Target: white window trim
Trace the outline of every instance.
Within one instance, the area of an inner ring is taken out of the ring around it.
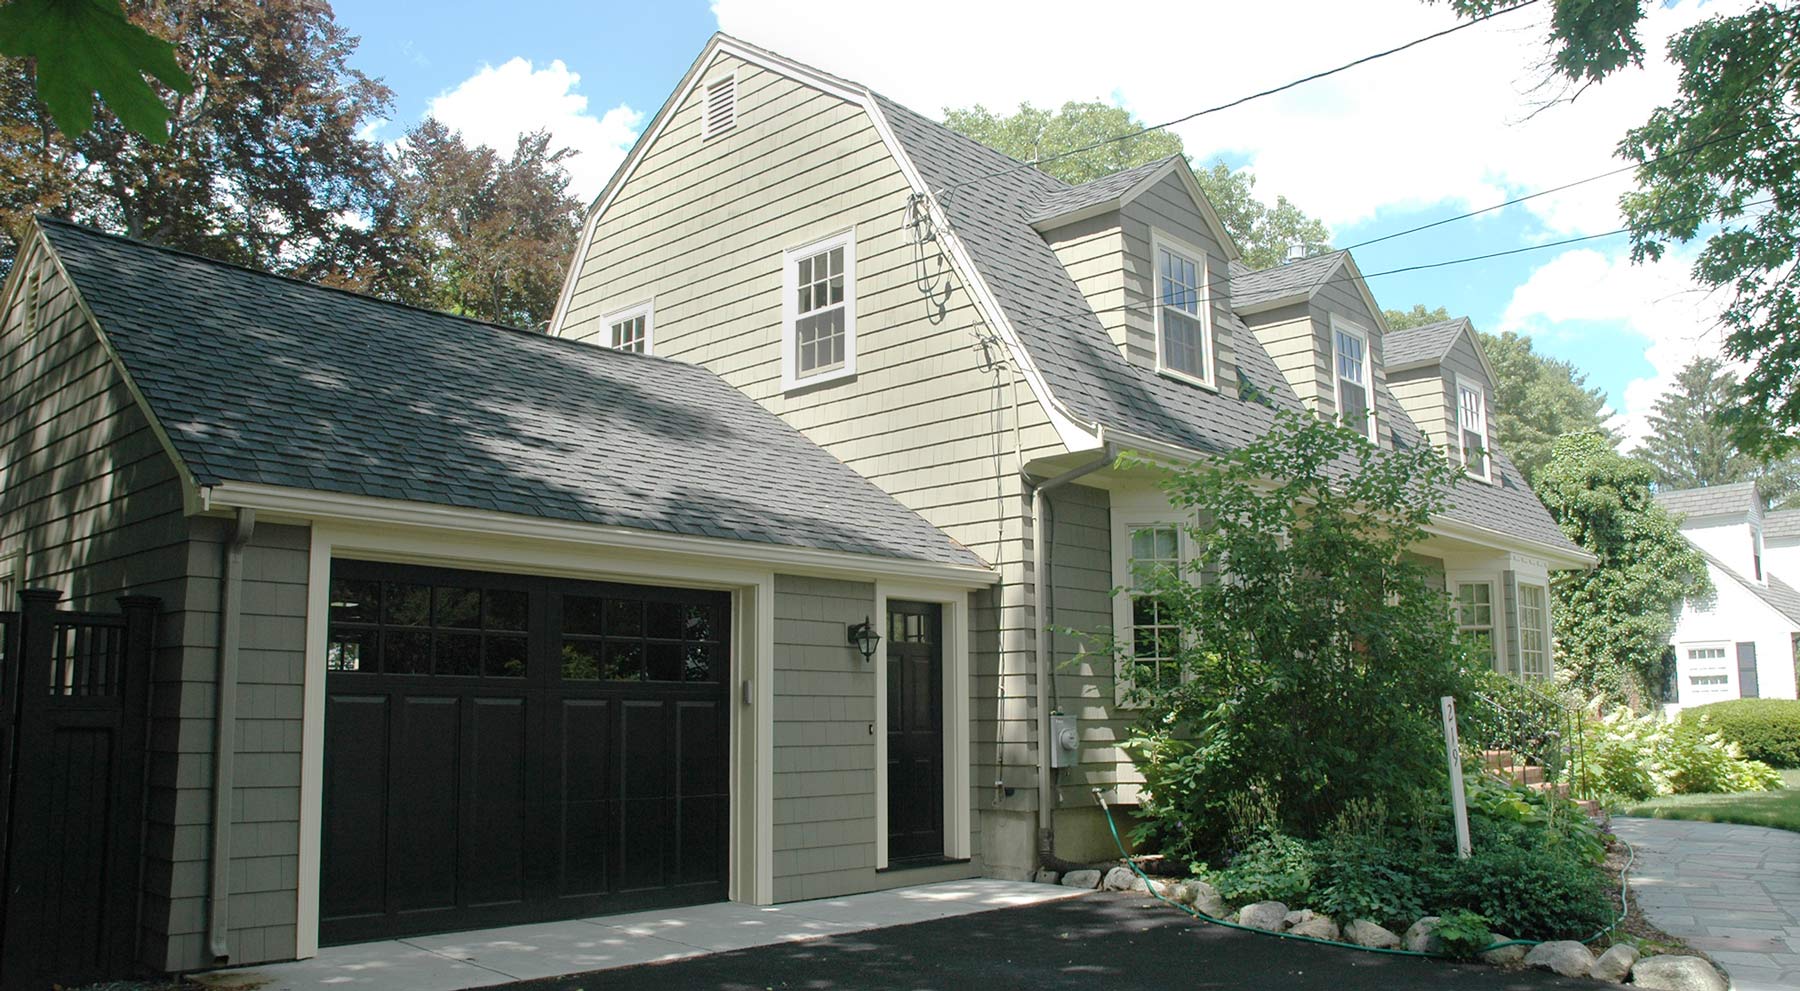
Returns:
[[[781,346],[783,392],[787,392],[855,376],[857,367],[856,296],[856,261],[854,228],[834,234],[816,242],[785,250],[783,257],[783,286]],[[796,346],[798,263],[801,259],[838,247],[843,247],[845,280],[844,300],[845,358],[842,368],[803,377],[798,376]]]
[[[22,589],[22,552],[14,551],[0,556],[0,611],[13,611],[18,607],[17,593]]]
[[[1700,699],[1687,697],[1698,688],[1710,688],[1715,691],[1704,692],[1705,701],[1740,698],[1741,693],[1734,641],[1700,640],[1679,643],[1677,659],[1677,704],[1700,704]],[[1696,686],[1692,684],[1694,659],[1689,656],[1689,652],[1698,649],[1719,649],[1722,654],[1720,662],[1726,682],[1720,686]],[[1716,691],[1718,698],[1712,698]]]
[[[1508,673],[1501,669],[1509,666],[1501,641],[1504,608],[1499,582],[1495,577],[1485,576],[1450,580],[1446,582],[1450,588],[1453,617],[1459,636],[1466,630],[1461,620],[1460,590],[1466,586],[1485,586],[1488,590],[1489,621],[1486,629],[1492,654],[1489,660],[1489,667],[1500,673]],[[1468,627],[1472,632],[1476,627]]]
[[[700,108],[703,142],[736,130],[738,121],[738,108],[737,103],[739,94],[737,73],[735,69],[728,73],[707,81],[700,88],[701,97]],[[729,84],[731,92],[731,112],[729,121],[718,127],[713,126],[711,111],[711,102],[714,91]]]
[[[618,349],[612,342],[612,332],[614,324],[640,316],[644,317],[644,354],[649,355],[655,354],[654,300],[652,299],[603,315],[601,319],[601,333],[608,349]]]
[[[1150,295],[1152,304],[1156,369],[1161,374],[1217,392],[1216,344],[1211,292],[1208,253],[1154,227],[1151,231],[1151,276]],[[1199,285],[1199,318],[1201,326],[1203,376],[1198,376],[1164,365],[1163,309],[1160,299],[1160,254],[1164,249],[1194,261]]]
[[[1113,596],[1113,631],[1115,638],[1123,637],[1126,644],[1134,643],[1132,598],[1131,549],[1132,536],[1136,531],[1153,527],[1174,527],[1177,531],[1179,564],[1184,574],[1195,553],[1195,548],[1185,525],[1176,519],[1172,510],[1159,514],[1152,512],[1131,513],[1115,511],[1113,518],[1112,547],[1113,586],[1120,592]],[[1132,699],[1134,694],[1130,659],[1120,656],[1114,656],[1114,705],[1123,709],[1141,709],[1143,704]]]
[[[1493,450],[1491,424],[1491,414],[1484,386],[1477,382],[1466,380],[1452,373],[1455,419],[1453,426],[1457,442],[1457,449],[1461,455],[1464,473],[1470,477],[1493,485]],[[1467,468],[1468,452],[1464,442],[1461,418],[1463,390],[1473,391],[1481,400],[1481,430],[1484,446],[1484,462],[1485,472],[1478,474]]]
[[[1516,582],[1514,621],[1519,632],[1519,669],[1517,675],[1521,680],[1535,680],[1548,681],[1555,676],[1555,646],[1551,599],[1547,582],[1520,580]],[[1529,670],[1524,654],[1527,637],[1527,628],[1523,619],[1526,607],[1524,601],[1526,588],[1535,589],[1541,593],[1541,607],[1543,643],[1543,672],[1541,676]]]
[[[1364,388],[1368,413],[1365,435],[1370,442],[1377,442],[1379,435],[1379,417],[1375,401],[1375,364],[1370,333],[1366,328],[1332,313],[1328,322],[1330,337],[1329,373],[1331,377],[1333,397],[1337,420],[1341,425],[1343,407],[1340,375],[1337,368],[1337,333],[1343,332],[1361,340],[1363,348]]]

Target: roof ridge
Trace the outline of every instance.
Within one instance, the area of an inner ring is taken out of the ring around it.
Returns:
[[[1439,320],[1404,328],[1390,330],[1389,336],[1441,329],[1457,324],[1471,322],[1467,316],[1457,316],[1443,320]]]
[[[547,333],[494,322],[381,297],[351,289],[264,270],[185,249],[105,231],[64,218],[41,214],[34,217],[35,222],[52,224],[81,234],[189,259],[254,276],[276,280],[315,290],[333,293],[361,301],[447,319],[475,326],[508,332],[538,340],[558,342],[559,346],[582,348],[589,352],[605,352],[658,361],[685,368],[696,368],[700,366],[657,355],[598,346]]]

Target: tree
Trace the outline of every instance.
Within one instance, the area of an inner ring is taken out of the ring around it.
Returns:
[[[1384,316],[1390,330],[1404,330],[1451,319],[1448,309],[1442,306],[1430,311],[1422,304],[1416,304],[1409,310],[1384,309]]]
[[[0,60],[0,265],[10,266],[18,232],[33,213],[50,213],[120,233],[276,272],[314,279],[350,273],[379,255],[360,218],[372,214],[382,183],[383,156],[378,144],[359,135],[388,111],[390,91],[347,64],[357,41],[336,24],[327,5],[309,0],[135,0],[129,7],[131,22],[176,45],[176,62],[195,82],[191,94],[168,89],[159,93],[169,113],[168,140],[158,145],[133,132],[108,108],[97,113],[92,127],[76,138],[56,131],[46,104],[34,93],[30,65],[23,59]]]
[[[1497,335],[1480,333],[1480,341],[1496,376],[1492,401],[1494,438],[1498,447],[1507,453],[1528,484],[1535,486],[1539,471],[1549,461],[1554,444],[1564,435],[1596,431],[1615,444],[1619,437],[1604,425],[1608,417],[1606,394],[1598,387],[1588,387],[1585,373],[1579,372],[1572,363],[1535,352],[1530,338],[1510,331]]]
[[[945,125],[1025,163],[1063,155],[1038,167],[1048,174],[1076,185],[1184,152],[1179,137],[1165,131],[1142,132],[1144,125],[1127,111],[1104,102],[1069,102],[1056,112],[1021,104],[1016,114],[997,114],[977,104],[974,108],[945,110]],[[1331,241],[1329,229],[1280,195],[1272,207],[1254,197],[1255,176],[1246,170],[1232,170],[1221,161],[1204,168],[1192,168],[1195,179],[1242,252],[1244,263],[1258,270],[1283,263],[1292,244],[1321,249]],[[1098,144],[1095,148],[1073,154],[1069,152]]]
[[[1800,4],[1761,0],[1740,11],[1713,15],[1674,36],[1666,52],[1678,69],[1676,95],[1620,140],[1618,155],[1637,164],[1637,189],[1621,198],[1636,261],[1662,259],[1670,244],[1705,239],[1691,273],[1708,290],[1725,290],[1724,351],[1728,358],[1751,363],[1742,383],[1743,404],[1725,415],[1742,447],[1760,453],[1779,453],[1800,446],[1800,278],[1792,261],[1800,255],[1800,226],[1792,222],[1800,196],[1800,53]],[[1644,50],[1637,31],[1646,9],[1641,0],[1555,0],[1550,40],[1552,72],[1574,85],[1586,85],[1641,61]],[[1450,0],[1465,16],[1485,12],[1512,0]]]
[[[1461,688],[1470,670],[1439,592],[1409,552],[1445,505],[1455,474],[1439,452],[1426,446],[1400,451],[1375,448],[1357,433],[1302,414],[1280,413],[1270,431],[1241,448],[1171,473],[1164,484],[1172,505],[1191,523],[1183,528],[1195,554],[1183,569],[1166,567],[1133,575],[1134,643],[1113,646],[1145,710],[1132,747],[1147,781],[1147,831],[1172,858],[1205,853],[1186,844],[1217,842],[1233,801],[1272,805],[1280,829],[1294,836],[1315,837],[1351,798],[1409,808],[1422,784],[1442,774],[1443,748],[1437,700]],[[1173,541],[1174,534],[1146,530],[1132,539]]]
[[[93,125],[93,99],[96,91],[126,126],[153,144],[167,139],[168,109],[143,76],[153,76],[166,87],[185,95],[192,92],[192,81],[176,62],[173,46],[129,22],[115,0],[15,0],[0,9],[0,55],[30,60],[37,93],[62,133],[76,138]]]
[[[1756,480],[1763,497],[1771,504],[1779,504],[1800,487],[1800,463],[1792,456],[1762,459],[1741,448],[1727,416],[1742,403],[1737,376],[1716,359],[1702,356],[1691,361],[1657,402],[1649,422],[1653,431],[1633,454],[1652,464],[1659,489],[1683,489]]]
[[[1648,463],[1619,454],[1610,438],[1594,430],[1559,437],[1533,488],[1569,539],[1599,558],[1596,568],[1564,575],[1551,586],[1559,673],[1581,691],[1641,711],[1656,699],[1663,681],[1665,654],[1682,600],[1711,593],[1705,561],[1680,533],[1676,521],[1652,499],[1653,469]]]
[[[567,192],[568,178],[563,162],[574,153],[567,149],[551,150],[549,134],[541,131],[521,136],[509,159],[484,146],[469,147],[458,133],[428,117],[409,132],[392,157],[392,189],[377,211],[371,234],[388,246],[386,262],[364,267],[349,281],[354,287],[409,303],[533,329],[545,327],[556,303],[564,271],[579,234],[580,202]]]

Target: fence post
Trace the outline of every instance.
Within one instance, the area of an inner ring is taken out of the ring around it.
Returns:
[[[62,597],[62,591],[52,589],[26,589],[19,592],[20,608],[19,660],[17,690],[11,704],[17,705],[26,692],[49,693],[50,676],[55,650],[55,610]]]
[[[1469,830],[1454,696],[1443,696],[1440,703],[1444,727],[1451,795],[1458,855],[1462,860],[1471,857],[1472,849]]]
[[[118,819],[123,835],[113,844],[115,876],[126,882],[112,886],[108,916],[117,926],[128,929],[132,936],[112,943],[110,966],[115,973],[126,973],[137,962],[143,914],[144,839],[148,817],[150,717],[154,687],[155,627],[161,600],[154,596],[128,595],[116,599],[126,622],[120,660],[121,718],[120,724],[121,758],[115,785],[116,801],[133,811],[129,818]]]

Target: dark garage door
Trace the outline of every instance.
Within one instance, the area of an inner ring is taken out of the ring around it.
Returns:
[[[332,943],[721,900],[727,891],[729,600],[725,593],[582,582],[334,560],[327,686],[320,939]]]

